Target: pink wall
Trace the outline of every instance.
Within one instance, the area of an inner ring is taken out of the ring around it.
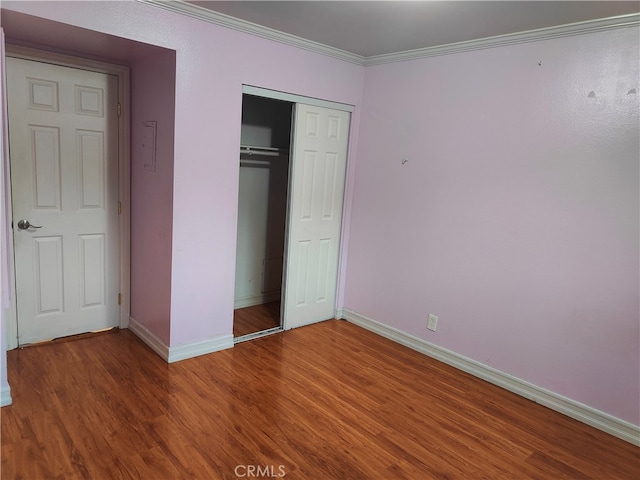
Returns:
[[[209,336],[231,333],[233,311],[238,180],[238,148],[240,141],[241,107],[241,84],[247,84],[357,105],[360,99],[364,68],[229,30],[214,28],[206,23],[188,22],[189,26],[182,35],[188,44],[183,56],[178,50],[178,70],[176,110],[176,164],[184,167],[175,171],[173,250],[173,280],[171,345],[177,345],[205,339]],[[183,23],[175,20],[172,25]]]
[[[625,420],[639,424],[639,326],[638,95],[628,91],[638,89],[638,32],[635,28],[372,67],[362,67],[261,39],[135,2],[4,2],[1,7],[74,26],[176,51],[173,177],[165,173],[153,180],[138,176],[132,192],[133,214],[157,214],[131,246],[147,255],[137,259],[147,266],[155,258],[161,271],[158,290],[141,290],[139,284],[152,277],[152,269],[134,279],[140,293],[132,307],[159,337],[176,347],[232,332],[232,324],[242,83],[356,105],[347,182],[346,236],[350,250],[342,254],[342,272],[346,272],[346,288],[338,293],[347,308]],[[170,71],[168,58],[137,59],[131,63]],[[425,331],[428,312],[441,316],[436,334]],[[133,114],[134,121],[154,112],[147,102]],[[171,80],[163,78],[153,88],[169,89]],[[170,104],[162,102],[160,115],[169,117]],[[156,314],[151,303],[157,294],[162,297]]]
[[[131,122],[131,191],[136,192],[131,207],[131,316],[168,345],[170,340],[171,256],[175,93],[175,51],[61,23],[12,11],[2,10],[1,20],[11,43],[71,53],[75,55],[130,66],[131,110],[129,118]],[[152,173],[143,169],[142,146],[143,125],[146,120],[156,120],[159,128],[156,171]]]
[[[363,67],[262,39],[135,2],[2,2],[4,9],[169,49],[176,51],[173,204],[171,259],[166,258],[166,242],[158,240],[144,246],[159,263],[171,262],[170,334],[169,342],[171,346],[188,344],[231,333],[233,312],[238,178],[238,149],[240,138],[242,83],[355,105],[360,103],[364,73]],[[133,188],[132,206],[144,202],[145,190]],[[164,229],[166,217],[160,216],[152,227],[156,233]],[[160,320],[155,333],[165,339],[164,321]],[[356,144],[358,117],[356,113],[351,146]],[[107,57],[118,57],[119,52],[108,52]],[[75,38],[78,45],[83,44],[81,35]],[[49,27],[38,24],[38,29]]]
[[[638,28],[620,30],[367,68],[352,213],[344,307],[527,381],[633,423],[640,424],[639,233]],[[437,333],[425,330],[428,312],[440,316]],[[401,166],[401,157],[408,156],[409,162]]]
[[[131,316],[168,345],[170,341],[171,278],[173,205],[175,88],[176,69],[175,52],[170,49],[160,53],[139,57],[133,62],[131,70],[131,187],[132,193],[131,216]],[[146,121],[155,121],[157,125],[156,154],[155,172],[144,168],[143,144],[144,126]]]

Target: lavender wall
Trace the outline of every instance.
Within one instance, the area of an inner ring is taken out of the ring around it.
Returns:
[[[241,120],[242,85],[246,84],[355,105],[360,104],[364,74],[363,67],[234,31],[136,2],[7,2],[1,8],[65,24],[174,50],[176,55],[173,193],[173,214],[171,228],[171,258],[166,258],[166,242],[157,240],[145,246],[149,258],[154,258],[165,267],[170,264],[171,283],[169,344],[173,347],[231,334],[233,313],[240,130]],[[156,224],[148,226],[151,235],[164,230],[167,218],[161,215]],[[133,187],[132,205],[144,203],[145,190]],[[166,338],[165,322],[161,319],[154,334]],[[358,119],[356,113],[351,137],[352,147],[356,144]],[[143,302],[155,301],[155,291],[153,298],[142,298]],[[80,46],[83,42],[81,35],[75,38]],[[39,23],[39,29],[48,27]]]
[[[4,2],[1,7],[66,24],[176,51],[173,175],[134,185],[132,205],[146,205],[142,212],[154,211],[145,194],[158,195],[158,215],[144,231],[152,241],[132,247],[145,249],[145,264],[156,258],[162,271],[160,318],[147,324],[173,347],[231,333],[233,304],[242,83],[356,105],[352,131],[344,231],[350,248],[342,254],[341,272],[346,274],[346,289],[338,291],[338,304],[354,311],[638,425],[640,384],[639,321],[638,93],[638,34],[635,28],[372,67],[364,68],[132,2]],[[146,310],[157,292],[146,292],[134,301],[133,310]],[[437,333],[424,329],[428,311],[441,316]],[[153,68],[168,69],[167,58],[137,60]],[[171,204],[164,196],[172,188],[172,213],[159,214]],[[132,116],[139,119],[152,111],[139,109]],[[170,80],[163,79],[156,86],[168,90]],[[170,299],[166,298],[166,283],[171,276]],[[170,237],[159,238],[170,227]]]
[[[132,193],[131,216],[131,316],[168,345],[170,341],[171,278],[173,205],[175,88],[176,68],[175,52],[170,50],[164,52],[140,57],[132,63],[131,72],[131,187]],[[156,121],[157,128],[155,172],[144,168],[143,142],[144,128],[146,121]]]
[[[639,233],[638,28],[628,29],[367,68],[352,214],[345,302],[346,308],[490,366],[633,423],[640,424],[639,279]],[[439,315],[438,331],[429,333],[425,327],[428,312]],[[403,155],[411,160],[401,166]]]
[[[72,53],[77,56],[130,66],[131,83],[131,191],[138,192],[132,205],[131,246],[131,313],[136,320],[168,345],[170,338],[171,254],[175,92],[175,51],[37,17],[3,9],[1,20],[11,43]],[[143,125],[146,120],[158,121],[159,133],[157,144],[157,167],[154,173],[144,170],[142,148]]]

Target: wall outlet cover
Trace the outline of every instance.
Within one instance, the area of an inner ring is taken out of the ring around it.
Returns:
[[[436,331],[438,319],[437,315],[429,314],[428,318],[427,329],[428,329],[432,331]]]

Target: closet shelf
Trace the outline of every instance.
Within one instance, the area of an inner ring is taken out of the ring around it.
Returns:
[[[255,155],[268,156],[281,156],[288,155],[289,151],[290,150],[270,147],[265,147],[245,145],[241,145],[240,150],[241,154]]]

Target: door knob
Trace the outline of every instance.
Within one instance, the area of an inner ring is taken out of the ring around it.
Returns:
[[[30,228],[42,228],[42,226],[37,226],[30,224],[31,223],[27,220],[23,220],[25,219],[21,220],[20,220],[17,225],[20,230],[26,230]]]

